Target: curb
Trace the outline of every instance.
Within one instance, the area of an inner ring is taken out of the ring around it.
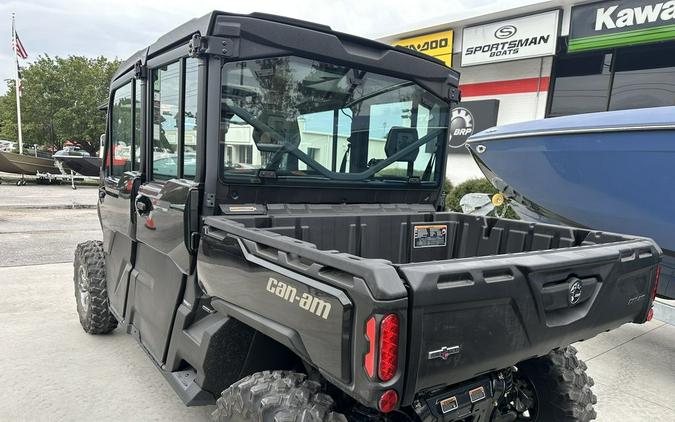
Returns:
[[[671,325],[675,325],[675,307],[673,304],[657,299],[654,303],[654,318]]]

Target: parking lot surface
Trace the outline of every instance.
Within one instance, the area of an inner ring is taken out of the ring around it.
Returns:
[[[73,193],[82,204],[96,204],[96,189],[71,191],[69,186],[26,186],[0,185],[0,343],[3,356],[0,360],[0,421],[206,421],[214,406],[186,408],[134,339],[118,330],[107,336],[91,336],[84,333],[79,325],[74,302],[71,259],[75,245],[82,240],[101,238],[95,209],[72,209]],[[675,327],[656,321],[641,325],[630,324],[577,345],[580,357],[586,361],[596,386],[598,420],[609,422],[675,421]],[[24,207],[51,193],[62,198],[45,200],[51,207],[31,208]]]

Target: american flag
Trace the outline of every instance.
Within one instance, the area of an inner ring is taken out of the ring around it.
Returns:
[[[18,33],[15,32],[15,43],[14,48],[18,57],[22,59],[26,59],[28,56],[28,54],[24,47],[19,38]]]

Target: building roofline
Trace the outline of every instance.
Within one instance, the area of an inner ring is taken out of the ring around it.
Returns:
[[[513,7],[498,3],[489,5],[488,7],[470,10],[461,14],[445,15],[411,25],[406,30],[392,34],[390,33],[374,37],[379,41],[390,43],[400,39],[451,29],[459,29],[470,26],[541,12],[558,8],[568,8],[575,4],[594,2],[599,0],[582,1],[564,0],[530,0],[528,1],[522,1],[521,5]]]

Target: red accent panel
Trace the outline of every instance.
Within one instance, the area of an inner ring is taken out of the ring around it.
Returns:
[[[656,296],[660,279],[661,267],[659,264],[656,268],[655,273],[655,281],[652,289],[650,298],[652,302],[656,299]]]
[[[364,362],[364,366],[365,370],[369,377],[373,378],[375,371],[375,347],[376,325],[375,317],[371,317],[367,322],[366,327],[366,335],[369,342],[369,352],[365,356]]]
[[[463,97],[468,97],[511,94],[548,91],[550,77],[543,77],[541,78],[529,78],[489,82],[466,84],[459,85]]]

